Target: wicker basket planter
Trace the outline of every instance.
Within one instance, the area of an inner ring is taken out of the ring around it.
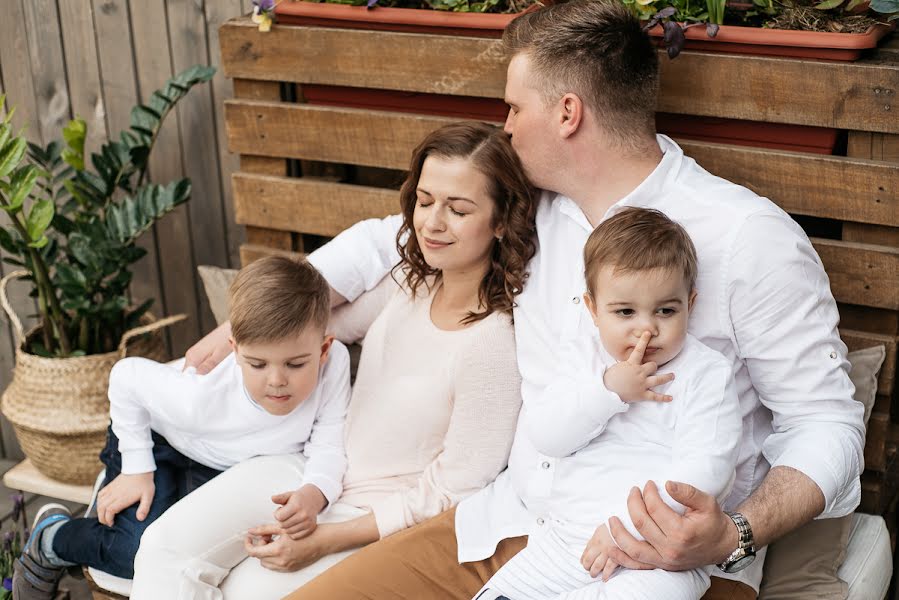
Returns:
[[[118,360],[129,354],[160,360],[166,357],[160,329],[185,317],[181,315],[156,321],[150,316],[145,317],[146,324],[125,333],[116,352],[69,358],[46,358],[27,353],[23,350],[26,340],[39,332],[33,329],[27,335],[7,299],[6,286],[10,279],[23,276],[24,272],[18,271],[0,279],[0,302],[13,325],[17,341],[16,360],[12,381],[0,398],[0,409],[12,424],[23,451],[41,473],[56,480],[73,484],[90,484],[102,468],[98,456],[105,443],[106,430],[109,423],[109,406],[107,391],[110,370]]]

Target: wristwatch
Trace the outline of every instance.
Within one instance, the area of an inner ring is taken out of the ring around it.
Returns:
[[[739,535],[739,545],[723,562],[717,565],[720,570],[726,573],[735,573],[747,567],[754,562],[756,555],[754,544],[752,530],[748,521],[741,513],[733,512],[724,512],[733,521],[737,528]]]

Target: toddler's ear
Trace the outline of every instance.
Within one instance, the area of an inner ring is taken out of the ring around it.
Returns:
[[[329,351],[334,340],[335,339],[333,335],[326,335],[322,343],[321,350],[321,359],[320,361],[323,365],[327,360]]]
[[[584,302],[590,314],[595,325],[596,323],[596,307],[592,296],[588,290],[583,295]]]
[[[237,352],[237,345],[233,337],[234,336],[229,336],[228,341],[230,347],[233,352]]]
[[[697,295],[697,290],[694,288],[691,292],[689,297],[688,300],[688,312],[692,311]]]

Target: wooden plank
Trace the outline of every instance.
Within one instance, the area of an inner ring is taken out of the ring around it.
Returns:
[[[829,276],[833,293],[837,301],[846,303],[894,310],[899,309],[899,248],[817,238],[813,238],[813,242]]]
[[[503,98],[505,60],[498,41],[417,34],[400,34],[282,26],[263,36],[249,20],[244,18],[225,23],[221,33],[223,58],[228,76],[234,77],[483,97]],[[897,94],[883,94],[883,90],[895,90],[899,71],[899,56],[890,54],[876,62],[836,63],[754,56],[685,52],[674,62],[662,57],[659,111],[665,112],[892,133],[899,133],[899,119],[895,118]],[[439,61],[421,59],[427,56],[441,56]]]
[[[185,313],[190,317],[186,323],[169,329],[173,356],[181,355],[198,339],[200,332],[198,314],[198,293],[194,282],[195,274],[191,240],[192,231],[187,207],[183,204],[156,224],[164,305],[164,312],[168,314]],[[138,87],[144,100],[156,89],[162,86],[173,74],[165,4],[162,0],[144,0],[130,3],[133,43],[138,79]],[[150,172],[154,181],[162,183],[184,176],[180,136],[187,134],[179,131],[177,115],[170,115],[159,133],[154,151],[150,159]]]
[[[799,153],[683,140],[679,142],[687,154],[712,173],[749,188],[761,195],[768,197],[789,213],[865,223],[899,226],[899,170],[893,165],[867,160],[812,155]]]
[[[278,156],[397,169],[406,168],[412,150],[427,133],[446,123],[453,122],[451,118],[402,114],[392,112],[256,101],[234,101],[226,102],[229,145],[235,152]],[[875,161],[821,156],[699,142],[683,141],[684,150],[711,171],[771,198],[790,213],[899,226],[899,169]]]
[[[355,223],[366,218],[387,216],[399,212],[399,195],[397,191],[373,187],[326,182],[301,178],[276,177],[238,173],[232,177],[237,221],[246,225],[326,236],[334,236]]]
[[[887,439],[890,426],[890,418],[888,414],[872,413],[867,426],[864,451],[864,460],[866,470],[877,471],[884,471],[886,467]]]
[[[292,258],[298,258],[302,257],[302,253],[274,249],[264,246],[249,244],[243,244],[240,249],[241,255],[241,262],[244,267],[254,261],[265,256],[278,255],[288,256]]]
[[[0,62],[2,62],[2,76],[5,83],[5,92],[7,96],[7,105],[17,107],[12,122],[17,130],[27,127],[26,134],[29,141],[37,143],[42,142],[40,128],[36,125],[38,113],[28,43],[28,31],[23,25],[25,18],[23,0],[10,0],[3,5],[4,18],[0,20]]]
[[[222,194],[221,174],[219,169],[212,90],[210,85],[203,84],[195,87],[178,105],[177,116],[181,132],[182,162],[184,170],[192,180],[192,198],[188,205],[193,260],[191,278],[182,284],[194,286],[199,302],[199,322],[201,333],[205,334],[217,326],[195,271],[197,265],[228,266],[228,253]],[[207,28],[203,3],[192,0],[167,0],[166,5],[170,45],[175,73],[180,72],[195,64],[208,64],[210,60],[206,36]]]
[[[101,145],[108,139],[98,60],[98,52],[94,28],[91,0],[69,0],[59,3],[59,18],[62,36],[66,71],[73,116],[84,118],[87,124],[87,136],[85,142],[85,153],[88,157],[99,150]]]
[[[38,119],[34,126],[39,127],[44,143],[54,139],[61,139],[62,129],[71,117],[70,104],[56,0],[29,0],[24,3],[25,13],[24,25],[28,31],[28,43],[35,88],[38,111]]]
[[[34,466],[30,460],[26,459],[3,474],[3,483],[7,488],[30,492],[77,503],[81,505],[88,504],[91,498],[92,485],[75,485],[63,483],[53,480],[40,473]]]
[[[222,65],[220,47],[219,29],[224,22],[233,17],[244,13],[240,0],[218,0],[206,3],[206,23],[211,65],[217,67],[217,72],[212,82],[213,108],[216,127],[216,138],[220,168],[222,197],[224,212],[225,238],[228,255],[228,266],[237,267],[240,261],[239,252],[240,244],[245,241],[245,229],[236,223],[230,179],[232,174],[239,170],[239,157],[227,151],[224,118],[224,100],[234,97],[232,81],[225,76]]]
[[[899,228],[855,223],[844,223],[842,229],[842,240],[847,241],[874,244],[899,248]],[[893,167],[895,169],[899,172],[899,168]]]
[[[293,237],[290,232],[267,228],[251,227],[246,227],[247,245],[260,246],[264,246],[276,250],[285,251],[289,252],[294,250],[293,243]]]
[[[105,0],[93,0],[95,32],[100,65],[102,91],[108,132],[115,138],[130,125],[130,113],[133,106],[138,103],[137,75],[133,57],[133,46],[128,2],[112,2]],[[157,247],[157,232],[155,226],[140,237],[136,244],[148,253],[143,258],[132,266],[133,278],[130,289],[132,301],[136,304],[151,298],[156,299],[152,311],[160,315],[166,312],[161,280]],[[165,336],[168,342],[168,332]]]
[[[846,329],[841,327],[840,336],[850,352],[883,344],[886,350],[885,358],[878,377],[877,394],[889,396],[894,392],[897,362],[897,336]]]
[[[252,100],[258,100],[279,101],[281,98],[281,87],[279,82],[263,81],[258,81],[246,79],[234,79],[233,84],[235,97]]]
[[[877,332],[888,335],[899,334],[899,313],[885,309],[881,309],[838,303],[838,307],[840,314],[840,323],[841,327],[863,331]]]

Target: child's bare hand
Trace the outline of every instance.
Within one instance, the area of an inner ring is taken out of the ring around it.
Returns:
[[[317,528],[317,517],[326,504],[326,500],[319,488],[310,483],[293,492],[286,492],[272,496],[272,501],[282,506],[274,512],[274,516],[282,530],[293,540],[298,540],[310,534]]]
[[[648,331],[643,334],[626,361],[617,363],[606,370],[603,380],[607,389],[617,394],[623,402],[628,403],[643,401],[670,402],[673,397],[654,392],[651,388],[671,382],[675,377],[673,373],[656,374],[658,367],[656,363],[652,362],[643,363],[644,354],[652,336]]]
[[[145,520],[149,513],[152,501],[155,495],[154,472],[137,474],[120,474],[109,484],[101,489],[97,497],[97,510],[98,520],[102,525],[113,526],[115,515],[127,508],[139,502],[136,516],[139,521]]]
[[[606,524],[601,524],[595,531],[591,539],[588,543],[581,558],[581,564],[594,578],[602,574],[602,581],[607,581],[619,566],[617,562],[610,558],[610,551],[618,546],[612,537]]]

